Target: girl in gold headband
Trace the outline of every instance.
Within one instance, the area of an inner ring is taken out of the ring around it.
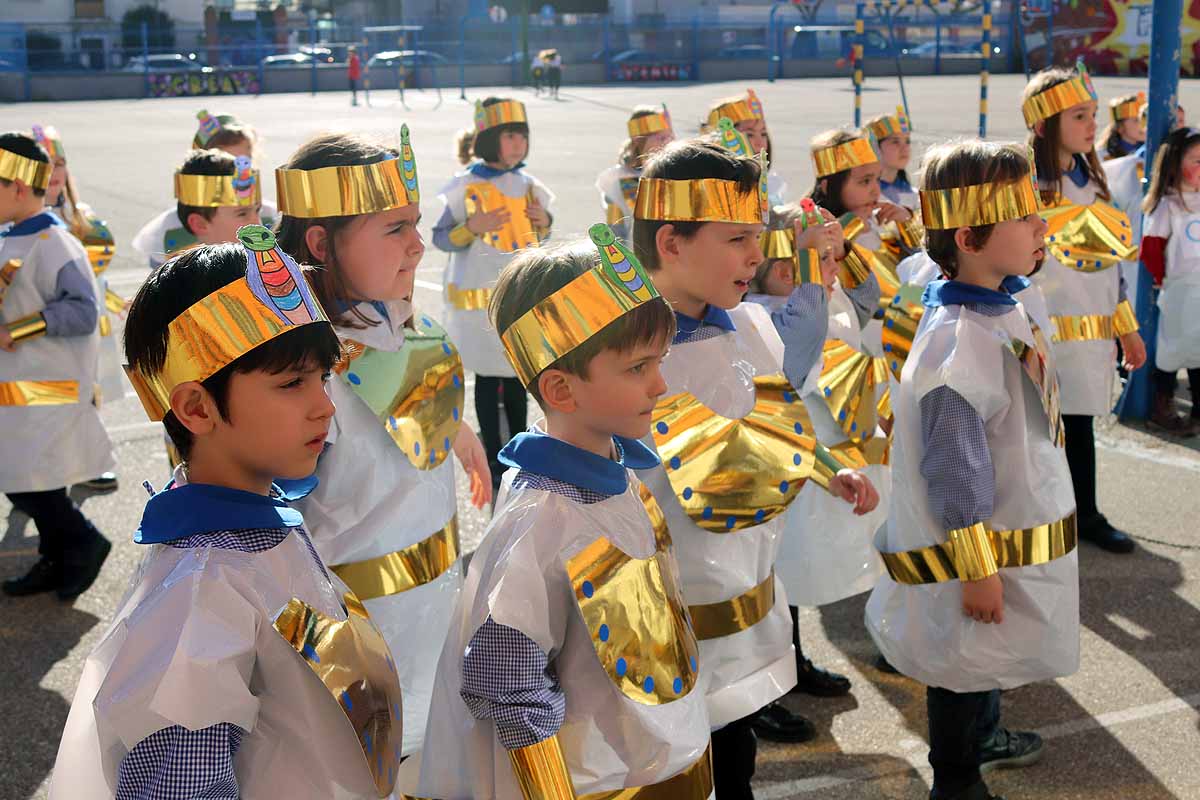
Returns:
[[[415,160],[405,127],[398,149],[349,133],[322,134],[306,142],[277,173],[283,215],[277,235],[280,246],[298,261],[320,267],[312,281],[314,293],[330,315],[346,351],[328,387],[338,409],[316,470],[317,488],[300,504],[316,546],[326,563],[355,591],[385,634],[396,658],[404,695],[404,755],[416,752],[422,743],[437,658],[461,582],[454,454],[467,470],[475,506],[486,507],[491,495],[491,480],[480,443],[463,419],[464,379],[461,360],[452,340],[433,318],[412,308],[414,277],[426,249],[418,228],[421,210]]]
[[[496,459],[503,443],[500,410],[502,404],[509,437],[527,428],[527,393],[506,360],[500,341],[487,319],[486,308],[499,272],[518,250],[537,245],[549,236],[552,220],[549,210],[554,196],[543,183],[523,170],[529,150],[530,132],[524,104],[512,99],[493,97],[477,102],[473,130],[468,132],[475,161],[438,193],[445,207],[433,230],[433,244],[451,255],[445,277],[446,327],[452,339],[460,346],[465,369],[476,374],[474,401],[482,438],[497,489],[501,470]]]
[[[1110,101],[1109,108],[1111,120],[1101,134],[1098,149],[1105,161],[1133,154],[1146,140],[1145,122],[1140,116],[1140,111],[1146,104],[1145,92],[1121,96]]]
[[[596,187],[600,194],[607,221],[619,238],[627,239],[641,169],[646,159],[675,138],[669,115],[664,104],[661,108],[642,106],[635,108],[627,123],[629,135],[619,151],[617,164],[601,172],[596,181]]]
[[[1117,366],[1115,338],[1120,340],[1127,369],[1140,369],[1147,357],[1118,263],[1134,258],[1136,246],[1128,217],[1110,204],[1111,196],[1095,148],[1097,99],[1086,69],[1075,70],[1047,69],[1035,75],[1024,90],[1022,106],[1046,218],[1050,225],[1044,266],[1034,279],[1043,291],[1054,326],[1054,340],[1058,358],[1067,453],[1078,506],[1080,536],[1111,552],[1128,553],[1135,547],[1132,538],[1112,526],[1097,507],[1093,418],[1109,414],[1114,404],[1114,379]]]
[[[788,185],[781,175],[775,170],[771,140],[762,103],[752,88],[747,90],[745,94],[716,100],[710,107],[705,122],[701,127],[701,131],[710,133],[717,130],[719,120],[723,117],[730,118],[737,130],[745,135],[754,153],[766,152],[768,167],[767,193],[772,206],[783,204],[786,200]]]

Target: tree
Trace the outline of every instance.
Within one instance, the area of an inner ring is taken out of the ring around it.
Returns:
[[[135,54],[140,52],[142,47],[142,26],[144,22],[147,27],[147,43],[151,52],[163,52],[173,50],[175,46],[174,22],[168,14],[150,5],[142,5],[127,10],[121,19],[122,46],[127,54]]]

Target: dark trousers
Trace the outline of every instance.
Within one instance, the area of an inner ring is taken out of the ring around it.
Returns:
[[[357,98],[358,78],[349,78],[349,86],[352,93],[352,104],[357,104]]]
[[[1094,523],[1099,515],[1096,499],[1096,468],[1093,417],[1089,415],[1072,415],[1062,414],[1065,437],[1065,453],[1067,458],[1076,500],[1078,521],[1081,527]]]
[[[32,519],[39,533],[39,554],[44,558],[57,564],[69,564],[78,558],[79,554],[89,552],[88,544],[102,535],[69,497],[65,487],[54,490],[5,494],[12,505]]]
[[[1161,394],[1165,394],[1173,397],[1178,384],[1177,372],[1170,372],[1156,369],[1154,371],[1154,384],[1157,391]],[[1193,406],[1193,415],[1197,414],[1200,407],[1200,369],[1193,368],[1187,370],[1189,385]]]
[[[980,744],[998,724],[999,712],[999,692],[956,693],[942,688],[927,687],[927,706],[930,749],[929,760],[934,772],[934,783],[930,798],[937,800],[954,797],[980,781]]]
[[[474,401],[482,441],[495,484],[498,484],[502,470],[497,460],[498,454],[504,443],[501,437],[499,408],[502,398],[509,435],[513,436],[526,430],[527,424],[527,393],[518,378],[505,378],[477,375],[475,380]]]
[[[731,723],[711,734],[711,744],[714,786],[716,800],[753,800],[751,783],[755,770],[757,739],[751,723],[753,715]]]

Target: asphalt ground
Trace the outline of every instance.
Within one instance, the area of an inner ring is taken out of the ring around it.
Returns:
[[[1047,739],[1046,756],[1036,767],[993,774],[992,788],[1011,798],[1200,799],[1200,675],[1196,668],[1200,629],[1200,460],[1195,443],[1180,443],[1108,421],[1101,424],[1098,458],[1101,505],[1114,523],[1142,539],[1134,555],[1113,556],[1086,545],[1081,549],[1082,666],[1075,676],[1006,693],[1003,720],[1012,728],[1037,730]],[[108,220],[119,247],[108,277],[115,291],[131,297],[147,271],[128,243],[141,225],[171,203],[171,175],[188,148],[198,109],[228,110],[256,126],[262,137],[258,164],[269,172],[315,131],[349,129],[397,138],[400,123],[409,123],[424,192],[425,232],[442,211],[435,194],[455,170],[453,135],[471,122],[471,106],[447,90],[439,107],[435,92],[408,92],[406,108],[394,91],[373,93],[371,106],[350,107],[346,94],[116,101],[7,105],[0,113],[0,129],[27,129],[33,123],[54,124],[62,134],[81,196]],[[116,544],[94,588],[69,606],[46,596],[0,602],[0,799],[43,798],[79,670],[121,597],[140,554],[131,539],[146,498],[141,481],[162,482],[168,469],[159,426],[148,422],[133,395],[105,404],[103,415],[115,445],[122,487],[115,494],[85,499],[83,509]],[[818,664],[849,674],[855,686],[847,698],[820,699],[791,695],[785,702],[812,717],[821,733],[817,741],[801,746],[760,745],[756,795],[762,800],[789,798],[923,798],[928,790],[923,687],[901,677],[882,674],[871,666],[875,652],[861,624],[865,595],[802,614],[805,649]],[[565,88],[558,102],[518,92],[528,104],[533,136],[528,169],[554,190],[555,239],[579,236],[602,217],[593,177],[615,159],[632,105],[667,102],[680,135],[694,133],[710,99],[740,92],[744,83]],[[795,198],[812,184],[807,141],[820,131],[850,122],[853,102],[848,80],[811,80],[754,84],[768,115],[776,161]],[[977,134],[978,80],[967,77],[914,78],[907,82],[916,157],[931,142]],[[996,139],[1019,140],[1024,134],[1018,104],[1023,82],[1019,76],[992,76],[989,131]],[[8,523],[0,546],[0,578],[23,573],[36,560],[35,530],[0,499]],[[431,245],[417,279],[416,305],[436,317],[443,310],[439,288],[446,257]],[[900,100],[895,79],[870,79],[864,93],[864,118],[892,110]],[[459,513],[469,547],[482,535],[487,516],[463,505]],[[1142,80],[1097,78],[1104,99],[1144,87]],[[1200,85],[1186,81],[1181,88],[1183,105],[1200,116]],[[471,100],[489,93],[472,89]]]

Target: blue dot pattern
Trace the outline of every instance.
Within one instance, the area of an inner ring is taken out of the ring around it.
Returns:
[[[584,581],[581,588],[583,593],[585,597],[590,599],[594,594],[594,588],[593,584],[589,581]]]
[[[615,664],[615,670],[618,677],[623,677],[627,671],[627,661],[623,658],[618,658]]]
[[[598,631],[598,637],[601,642],[607,642],[610,634],[608,626],[606,624],[602,624]]]
[[[669,430],[669,426],[664,422],[661,421],[656,424],[656,429],[659,434],[663,435],[667,434]]]

